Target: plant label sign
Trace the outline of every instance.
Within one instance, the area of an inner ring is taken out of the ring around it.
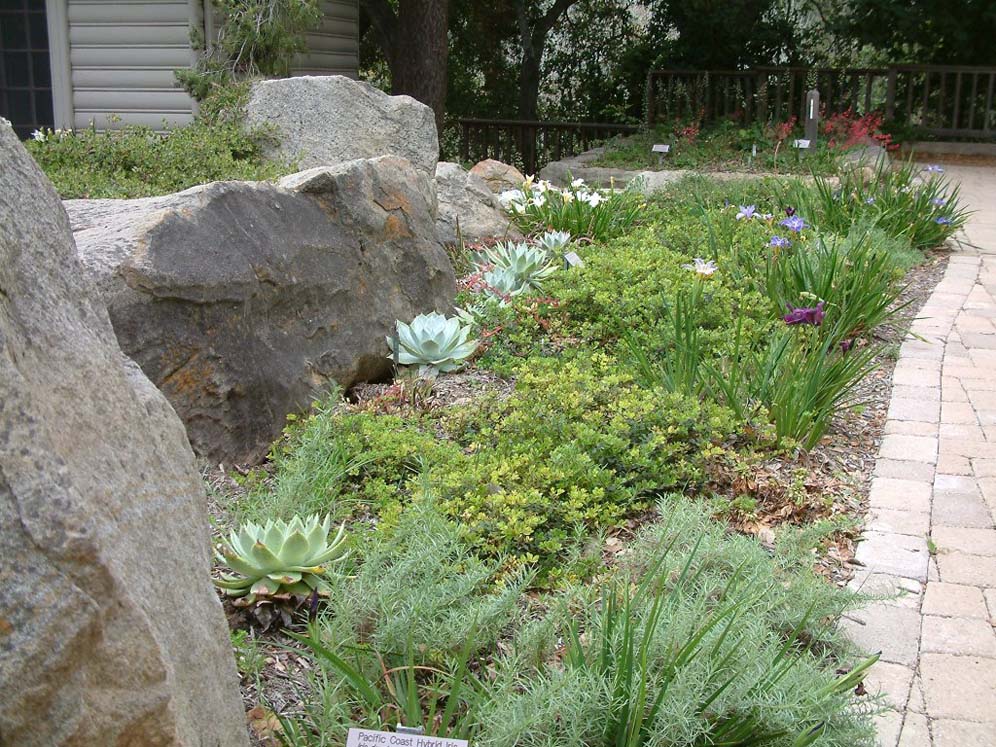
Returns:
[[[665,154],[669,153],[670,149],[670,144],[654,144],[652,147],[652,152],[661,154]]]
[[[579,268],[584,267],[584,262],[576,252],[571,251],[564,254],[564,259],[565,269],[569,269],[572,267],[577,267]]]
[[[468,740],[426,735],[397,733],[358,728],[349,728],[345,747],[469,747]]]
[[[797,139],[793,142],[795,147],[801,149],[809,149],[811,141],[808,139]]]

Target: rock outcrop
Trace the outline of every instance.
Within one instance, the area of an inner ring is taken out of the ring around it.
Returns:
[[[182,424],[166,400],[119,348],[104,305],[77,260],[68,218],[55,192],[5,121],[0,120],[0,579],[0,744],[22,747],[105,745],[247,745],[247,738],[236,673],[222,608],[210,583],[210,555],[204,492]]]
[[[301,169],[330,165],[350,160],[388,155],[401,156],[432,177],[439,155],[439,143],[432,109],[408,96],[390,96],[366,83],[341,76],[298,76],[288,78],[259,81],[253,85],[246,111],[246,125],[251,128],[265,128],[273,137],[266,150],[269,156],[295,163]]]
[[[523,174],[515,167],[493,159],[487,159],[479,162],[470,169],[470,173],[483,179],[493,193],[497,194],[507,190],[516,189],[521,189],[525,178]]]
[[[164,393],[184,422],[195,451],[217,462],[257,462],[279,435],[289,413],[306,410],[314,397],[336,382],[343,387],[389,375],[391,368],[385,339],[398,319],[408,321],[421,312],[450,309],[455,292],[454,270],[436,236],[433,179],[400,157],[387,156],[314,169],[287,177],[279,184],[236,182],[212,183],[172,195],[134,200],[66,201],[82,261],[102,289],[120,346]]]
[[[475,241],[491,237],[514,239],[522,239],[522,234],[510,221],[508,215],[503,211],[497,198],[484,180],[462,168],[458,163],[440,162],[436,169],[436,192],[438,204],[437,235],[442,243],[456,243],[460,234],[465,241]]]

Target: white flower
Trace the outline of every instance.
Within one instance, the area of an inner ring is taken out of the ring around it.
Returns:
[[[47,138],[46,133],[40,129],[36,129],[32,134],[32,138],[36,141],[45,142]]]
[[[698,257],[693,259],[693,264],[688,264],[682,265],[683,269],[693,270],[699,275],[707,277],[713,275],[718,269],[716,263],[710,260],[708,261]]]
[[[571,183],[571,187],[575,189],[579,189],[585,185],[585,180],[582,178],[575,178]]]
[[[593,192],[588,195],[587,201],[590,206],[594,208],[598,206],[601,202],[605,202],[607,198],[597,192]]]
[[[514,189],[501,192],[498,197],[499,201],[503,207],[507,208],[514,203],[520,203],[525,200],[525,195],[522,190]]]
[[[532,205],[536,207],[541,207],[545,204],[546,200],[545,196],[541,193],[535,193],[531,201]]]
[[[533,192],[537,191],[541,193],[545,193],[552,188],[552,184],[547,180],[541,180],[535,184],[533,188]]]

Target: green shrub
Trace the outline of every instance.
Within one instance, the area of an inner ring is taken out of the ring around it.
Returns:
[[[665,344],[671,337],[667,311],[678,297],[700,284],[707,299],[698,318],[703,340],[712,349],[725,349],[732,341],[731,322],[740,318],[753,335],[762,335],[771,322],[768,305],[754,283],[739,283],[730,275],[727,260],[732,246],[740,246],[759,261],[763,258],[765,235],[758,226],[740,226],[735,233],[717,237],[715,257],[709,236],[696,218],[690,216],[666,223],[656,223],[638,228],[624,236],[597,247],[587,247],[580,250],[586,266],[551,279],[548,291],[559,300],[569,320],[568,333],[592,341],[611,342],[628,333],[642,340]],[[684,267],[695,257],[719,258],[719,272],[706,281]]]
[[[710,460],[719,456],[734,427],[731,414],[719,406],[659,389],[642,387],[608,355],[597,354],[570,359],[532,358],[519,365],[514,393],[510,397],[490,396],[473,408],[452,408],[420,418],[360,413],[337,413],[327,404],[305,419],[285,446],[287,454],[277,460],[273,480],[262,485],[261,492],[284,496],[280,506],[295,505],[288,483],[299,492],[301,505],[338,514],[372,509],[389,525],[417,487],[417,475],[424,471],[438,491],[440,506],[460,523],[466,538],[480,551],[492,557],[509,555],[508,567],[537,562],[548,573],[565,550],[576,525],[591,529],[611,525],[649,506],[658,492],[699,485]],[[330,482],[306,479],[309,473],[331,475]]]
[[[515,584],[489,593],[481,582],[489,569],[461,550],[458,529],[444,520],[427,500],[405,508],[394,531],[379,532],[365,542],[358,571],[334,590],[334,603],[302,639],[311,649],[317,669],[311,679],[316,692],[299,715],[285,721],[285,731],[294,745],[342,745],[348,726],[388,727],[400,720],[434,735],[468,738],[487,746],[697,744],[848,745],[873,743],[868,706],[857,703],[853,692],[870,660],[855,667],[832,622],[856,601],[852,594],[824,583],[792,556],[770,556],[753,541],[728,535],[699,508],[680,499],[661,504],[664,521],[643,531],[623,565],[609,572],[601,587],[574,587],[515,603],[521,588]]]
[[[805,153],[792,147],[792,138],[803,136],[800,129],[791,139],[786,135],[780,144],[770,129],[757,125],[745,127],[726,120],[700,132],[698,127],[686,127],[676,124],[658,126],[653,131],[615,138],[607,143],[605,153],[592,165],[633,170],[680,169],[694,169],[702,171],[732,171],[799,174],[832,174],[836,172],[842,155],[841,149],[830,148],[821,140]],[[657,143],[671,144],[671,151],[662,159],[650,149]]]
[[[910,161],[893,168],[880,161],[872,178],[866,181],[860,169],[841,172],[839,183],[818,177],[813,185],[796,184],[786,188],[782,204],[795,206],[798,213],[824,232],[847,235],[855,224],[873,225],[895,238],[905,238],[915,250],[925,250],[939,246],[965,223],[969,214],[959,206],[959,189],[937,173],[924,171],[920,165]]]
[[[289,171],[287,166],[264,160],[258,139],[244,132],[237,124],[213,125],[197,122],[160,134],[147,127],[129,126],[122,129],[99,132],[94,129],[48,134],[44,141],[30,139],[26,146],[63,198],[132,198],[166,194],[208,182],[222,180],[263,180],[275,178]]]
[[[130,126],[98,132],[94,127],[72,131],[44,131],[39,138],[28,140],[26,146],[63,198],[132,198],[162,195],[218,180],[266,180],[276,178],[293,170],[292,165],[267,160],[263,154],[263,144],[269,134],[261,130],[249,132],[242,127],[242,116],[249,88],[242,84],[220,87],[203,104],[194,123],[159,134],[148,127]]]

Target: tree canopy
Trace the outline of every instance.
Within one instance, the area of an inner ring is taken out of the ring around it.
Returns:
[[[638,121],[642,115],[646,75],[652,69],[738,69],[761,65],[853,65],[899,63],[996,65],[996,5],[990,0],[953,0],[943,3],[920,0],[603,0],[387,0],[361,0],[362,75],[396,93],[409,93],[435,107],[437,118],[467,116],[526,119],[572,119],[615,122]]]

